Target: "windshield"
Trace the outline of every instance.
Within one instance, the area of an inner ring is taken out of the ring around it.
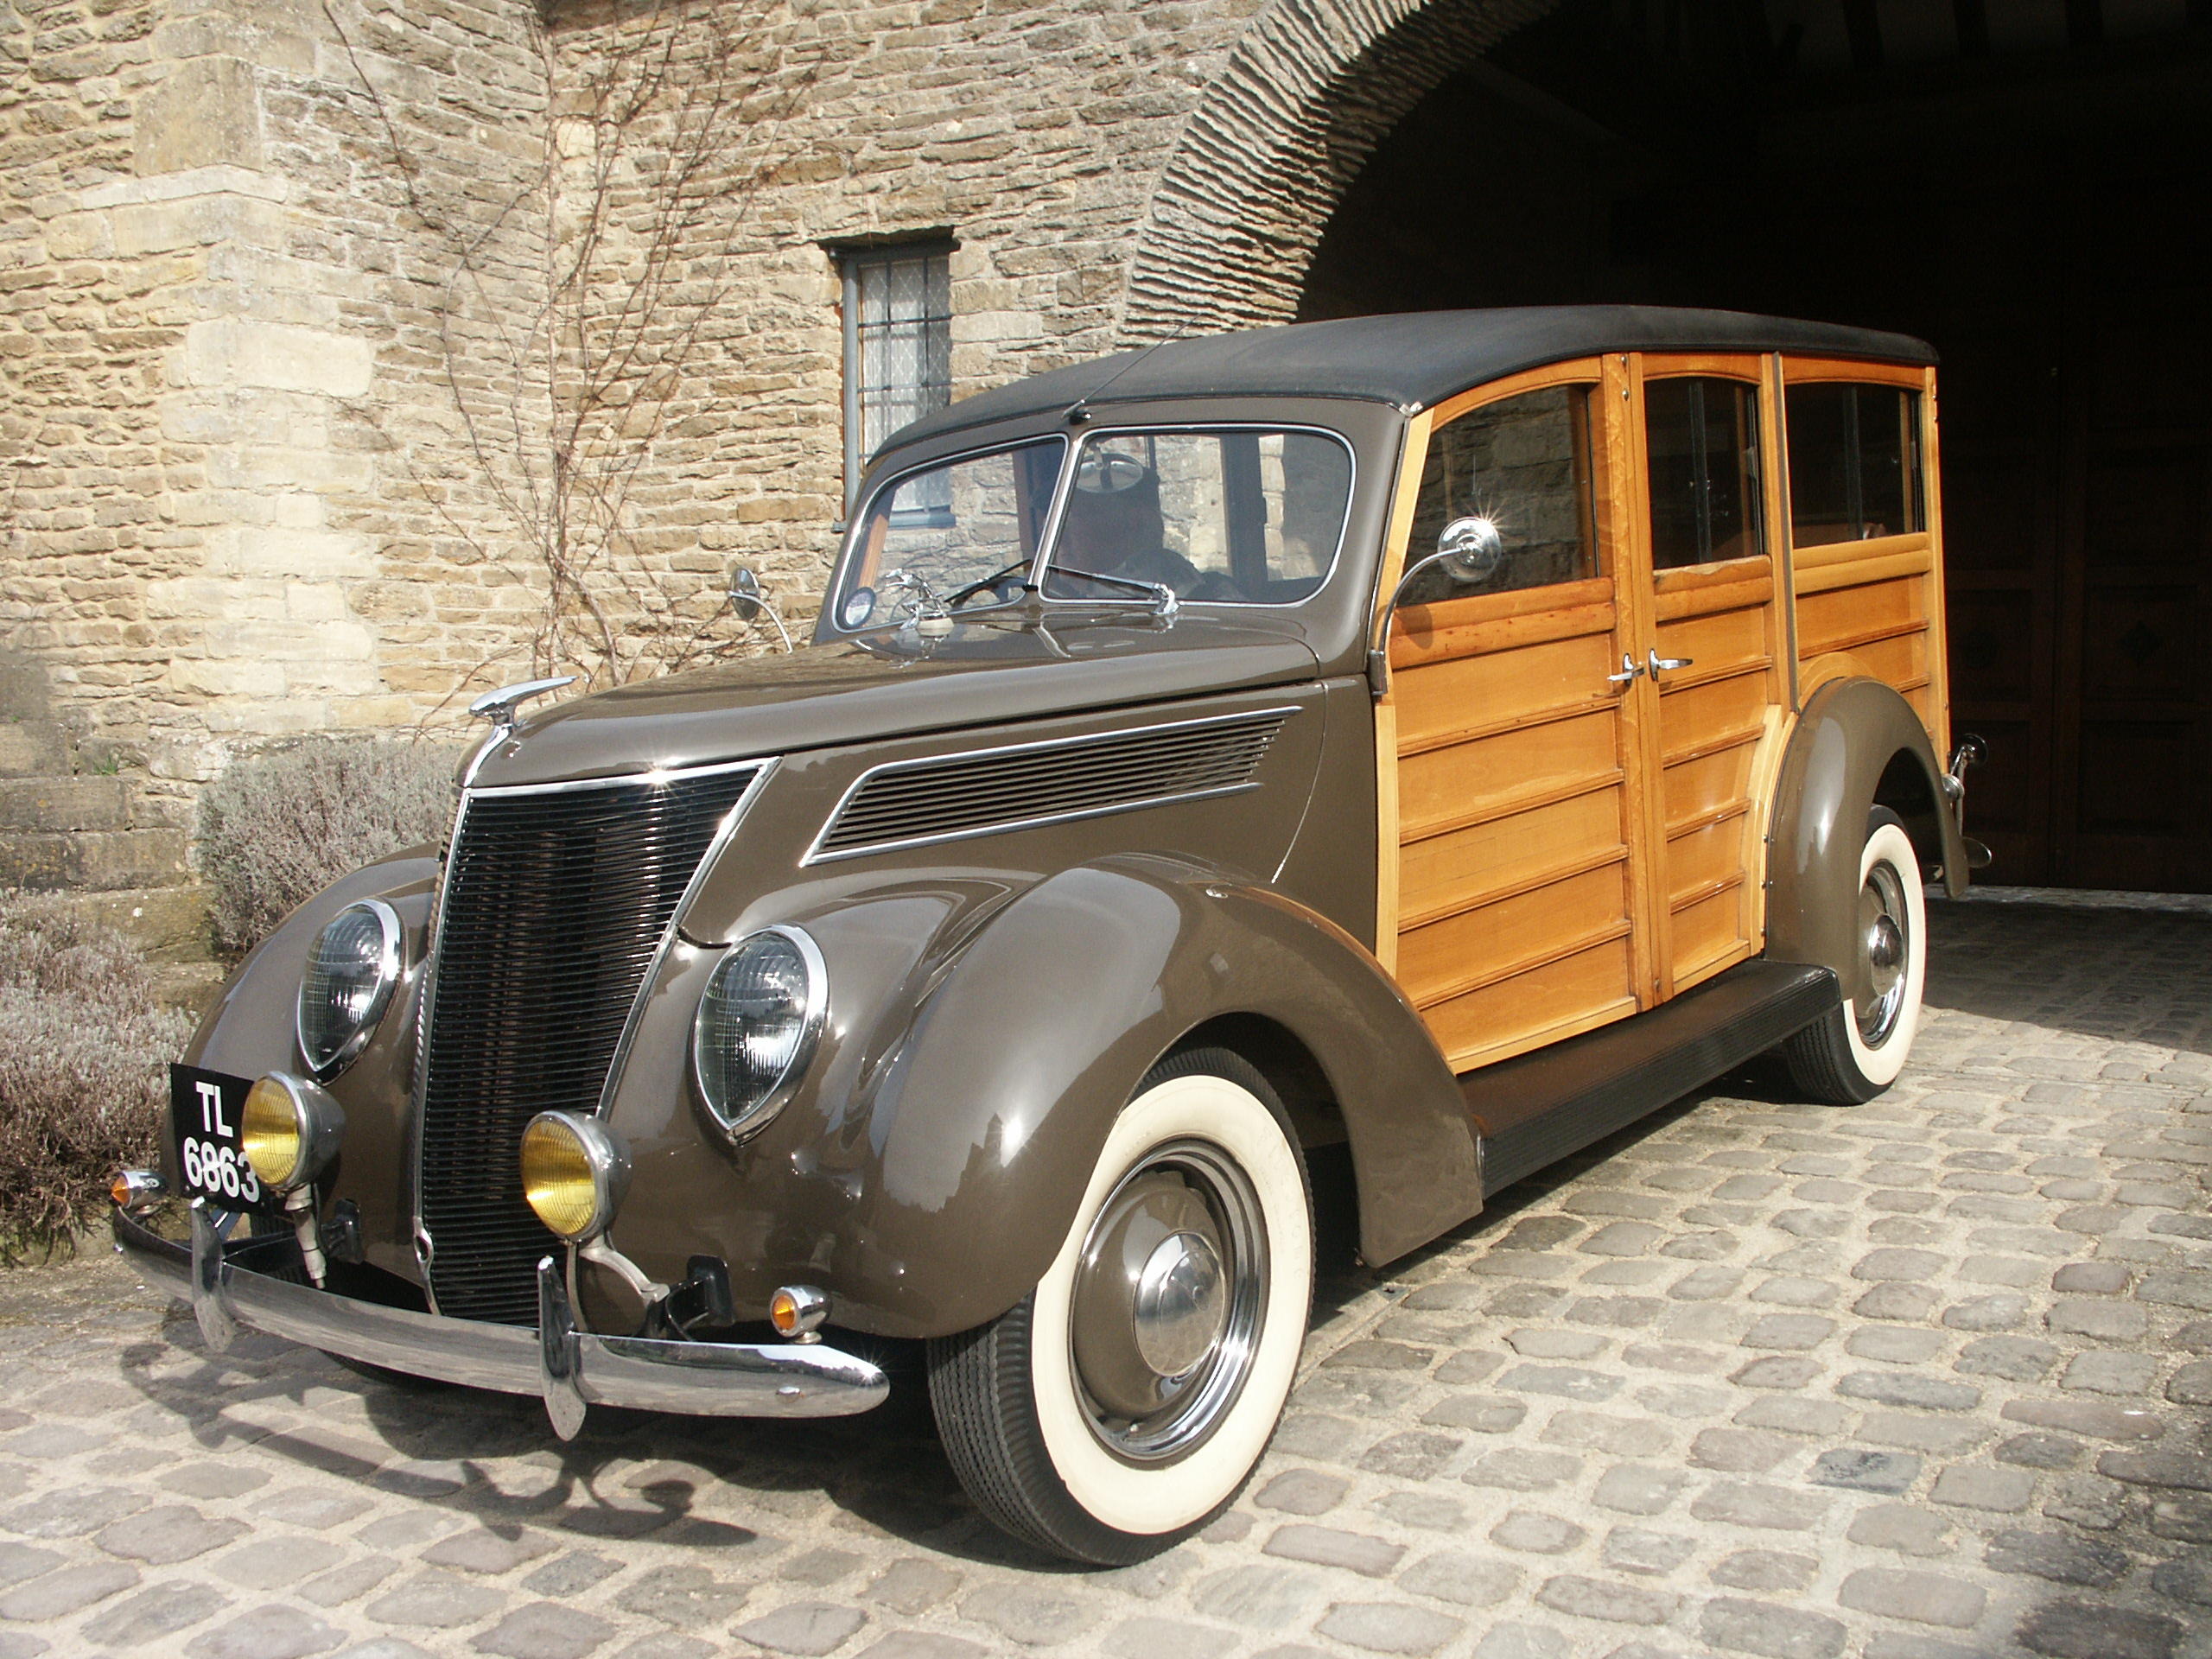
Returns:
[[[1179,600],[1230,604],[1286,604],[1306,599],[1320,587],[1333,563],[1345,521],[1352,475],[1351,452],[1340,438],[1314,431],[1227,429],[1098,434],[1085,442],[1077,463],[1043,591],[1055,599],[1127,599],[1135,582],[1168,588]]]
[[[846,632],[930,611],[987,604],[1014,598],[1039,545],[1067,446],[1058,437],[964,458],[908,474],[876,493],[852,543],[836,596],[835,620]]]

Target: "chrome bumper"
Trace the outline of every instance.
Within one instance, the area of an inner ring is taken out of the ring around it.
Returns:
[[[462,1320],[358,1300],[268,1276],[226,1259],[226,1246],[205,1211],[194,1206],[191,1249],[157,1236],[119,1209],[112,1216],[118,1249],[146,1273],[188,1298],[208,1348],[222,1352],[241,1325],[364,1363],[467,1386],[543,1398],[556,1433],[567,1440],[580,1431],[588,1404],[708,1416],[799,1418],[846,1415],[868,1410],[887,1398],[889,1385],[879,1366],[820,1343],[760,1344],[710,1343],[601,1335],[575,1329],[560,1266],[550,1256],[539,1268],[540,1331]]]

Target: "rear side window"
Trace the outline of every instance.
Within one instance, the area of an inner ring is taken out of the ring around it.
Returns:
[[[1819,384],[1793,386],[1786,395],[1792,541],[1798,547],[1868,539],[1923,530],[1920,486],[1918,394],[1891,386]]]
[[[1052,599],[1127,599],[1132,582],[1168,587],[1183,601],[1230,604],[1284,604],[1303,600],[1319,589],[1333,563],[1344,525],[1352,479],[1351,453],[1339,438],[1311,431],[1232,429],[1100,433],[1087,439],[1078,458],[1043,591]]]
[[[1757,556],[1764,551],[1759,517],[1757,392],[1742,383],[1710,377],[1652,380],[1646,387],[1645,398],[1653,565],[1657,570]]]
[[[1440,550],[1472,523],[1484,527],[1476,553],[1460,563],[1436,563],[1414,574],[1403,590],[1403,603],[1421,603],[1573,582],[1599,575],[1592,498],[1592,469],[1586,388],[1575,385],[1531,391],[1478,406],[1435,430],[1429,440],[1407,555],[1408,566]]]

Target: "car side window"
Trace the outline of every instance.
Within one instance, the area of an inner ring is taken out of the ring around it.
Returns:
[[[1653,566],[1663,569],[1759,556],[1765,551],[1761,522],[1757,391],[1748,385],[1727,379],[1694,377],[1649,381],[1644,391]]]
[[[1235,604],[1284,604],[1305,599],[1319,588],[1332,565],[1345,521],[1351,480],[1351,453],[1342,441],[1319,432],[1238,429],[1101,433],[1088,439],[1078,458],[1044,590],[1051,599],[1127,598],[1131,582],[1168,587],[1183,601]]]
[[[1792,385],[1786,397],[1792,542],[1801,547],[1905,534],[1923,528],[1920,481],[1918,394],[1892,386],[1823,383]]]
[[[1586,387],[1571,385],[1530,391],[1478,406],[1431,433],[1405,561],[1408,569],[1445,546],[1447,538],[1472,541],[1472,555],[1415,572],[1407,584],[1401,602],[1413,604],[1577,581],[1599,575],[1592,493],[1592,476]],[[1470,520],[1478,527],[1472,538],[1465,533]]]

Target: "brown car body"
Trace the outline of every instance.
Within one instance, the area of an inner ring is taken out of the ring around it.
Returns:
[[[1926,385],[1927,591],[1940,584],[1940,521],[1934,496],[1932,353],[1910,340],[1724,314],[1594,308],[1372,319],[1189,342],[1041,376],[953,406],[898,435],[873,465],[861,499],[930,463],[1047,435],[1257,425],[1335,433],[1355,457],[1342,540],[1325,582],[1303,602],[1264,607],[1025,602],[997,615],[839,631],[831,606],[803,649],[541,708],[497,734],[468,768],[470,800],[761,760],[769,767],[698,872],[655,953],[599,1107],[628,1146],[635,1173],[607,1242],[652,1280],[675,1284],[700,1255],[727,1263],[739,1322],[761,1319],[777,1287],[804,1282],[829,1294],[831,1334],[937,1338],[986,1325],[1028,1294],[1061,1248],[1114,1119],[1160,1057],[1198,1039],[1234,1048],[1274,1084],[1307,1147],[1347,1143],[1364,1259],[1389,1262],[1479,1211],[1500,1124],[1389,966],[1397,955],[1391,711],[1407,623],[1389,619],[1428,423],[1482,387],[1518,385],[1571,360],[1618,378],[1637,361],[1753,361],[1778,385],[1789,362],[1878,365],[1893,385]],[[1854,905],[1870,810],[1896,810],[1924,868],[1957,892],[1967,868],[1937,680],[1916,704],[1846,655],[1789,664],[1756,760],[1757,933],[1738,957],[1831,970],[1795,1013],[1870,995]],[[402,980],[367,1048],[325,1084],[345,1109],[344,1152],[317,1203],[356,1211],[360,1263],[400,1305],[439,1272],[416,1212],[423,1040],[434,1040],[442,848],[372,864],[302,907],[241,965],[183,1058],[243,1078],[302,1066],[293,1022],[302,966],[318,932],[347,903],[380,897],[404,925]],[[1114,734],[1250,720],[1274,733],[1242,788],[902,842],[825,858],[818,844],[850,792],[880,769],[1004,749],[1065,754]],[[730,943],[771,924],[804,928],[826,962],[831,1017],[793,1097],[762,1129],[733,1144],[701,1109],[689,1069],[690,1029],[707,978]],[[1659,1063],[1695,1041],[1647,988],[1644,1008],[1506,1060],[1529,1071],[1605,1040]],[[587,1267],[576,1275],[583,1325],[620,1335],[643,1311],[613,1274]],[[1614,1123],[1569,1103],[1544,1147],[1581,1145]],[[1656,1071],[1689,1088],[1744,1055],[1707,1042],[1703,1073]],[[1921,647],[1941,663],[1941,602],[1932,601]],[[1770,525],[1777,570],[1788,575],[1788,538]]]

